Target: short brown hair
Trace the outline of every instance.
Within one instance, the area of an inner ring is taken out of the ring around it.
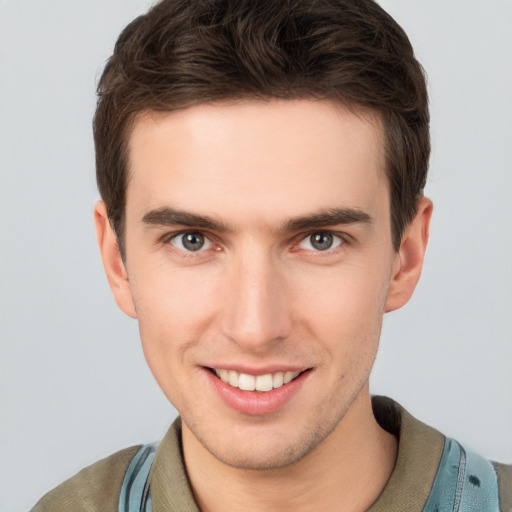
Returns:
[[[128,182],[128,141],[136,115],[146,110],[169,111],[204,102],[251,98],[265,99],[274,98],[288,99],[307,98],[329,99],[373,110],[381,116],[385,131],[386,170],[390,192],[392,238],[395,251],[399,248],[404,229],[413,218],[426,181],[430,148],[428,100],[424,73],[402,28],[372,0],[163,0],[127,26],[121,34],[98,84],[98,101],[94,124],[98,189],[105,203],[123,255],[126,186]]]

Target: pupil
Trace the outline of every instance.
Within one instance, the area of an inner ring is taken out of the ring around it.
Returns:
[[[196,251],[202,248],[204,244],[204,238],[201,234],[195,233],[190,233],[183,236],[183,246],[187,249],[191,251]]]
[[[333,236],[329,233],[318,233],[311,235],[310,239],[312,246],[316,249],[320,251],[324,251],[329,249],[332,245],[333,241]]]

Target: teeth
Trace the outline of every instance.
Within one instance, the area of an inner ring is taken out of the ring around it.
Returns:
[[[232,370],[230,370],[229,373],[229,384],[234,387],[238,387],[239,381],[239,376],[237,372]]]
[[[238,385],[239,389],[247,391],[254,391],[256,388],[256,378],[253,376],[246,374],[240,374],[239,377],[239,381]]]
[[[284,383],[284,374],[283,372],[279,372],[273,375],[273,387],[276,388],[281,387]]]
[[[284,384],[287,384],[297,376],[297,374],[298,373],[289,371],[284,374]]]
[[[215,373],[222,381],[242,390],[247,391],[252,391],[267,392],[280,387],[288,383],[298,376],[301,372],[297,371],[277,372],[273,374],[268,374],[260,375],[256,377],[252,375],[237,372],[233,370],[219,369],[214,369]]]
[[[273,378],[271,374],[264,374],[266,375],[257,376],[256,379],[256,384],[255,386],[256,390],[266,392],[264,391],[269,391],[273,389]]]

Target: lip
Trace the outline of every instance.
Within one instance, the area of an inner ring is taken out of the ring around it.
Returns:
[[[300,390],[312,372],[310,369],[303,370],[301,374],[290,382],[280,387],[267,392],[245,391],[235,388],[224,382],[211,372],[209,368],[204,367],[204,372],[208,380],[214,391],[228,407],[238,412],[253,416],[262,416],[271,414],[278,411],[293,399]],[[266,373],[274,373],[278,371],[283,371],[283,367],[269,371],[269,367],[262,369],[245,371],[237,366],[236,371],[253,375],[263,375]],[[236,369],[223,366],[217,368],[232,369]],[[287,371],[301,371],[299,370],[284,370]]]
[[[303,366],[281,365],[273,364],[275,365],[269,365],[262,367],[252,367],[241,365],[225,364],[219,363],[221,364],[216,364],[204,366],[204,368],[233,370],[239,373],[243,373],[254,376],[258,376],[271,373],[272,374],[279,372],[288,372],[286,371],[302,372],[307,370],[310,368]]]

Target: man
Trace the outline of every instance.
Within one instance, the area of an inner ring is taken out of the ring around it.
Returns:
[[[181,416],[158,447],[133,447],[91,466],[44,497],[33,510],[275,510],[511,510],[512,468],[489,462],[414,419],[390,399],[370,399],[368,380],[376,353],[384,313],[402,307],[410,298],[421,274],[433,204],[423,196],[429,153],[427,94],[423,74],[405,34],[373,1],[183,1],[163,1],[124,29],[101,79],[95,125],[98,185],[103,199],[95,208],[95,222],[104,265],[117,304],[128,315],[138,319],[145,356],[158,383]]]

